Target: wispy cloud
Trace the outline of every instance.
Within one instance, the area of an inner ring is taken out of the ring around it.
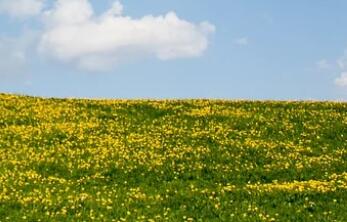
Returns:
[[[240,37],[242,38],[238,38],[234,40],[234,43],[237,45],[244,46],[249,45],[249,41],[248,37]]]
[[[339,77],[335,79],[335,84],[338,86],[343,87],[347,87],[347,72],[343,72]]]
[[[347,87],[347,51],[345,51],[343,56],[342,56],[337,60],[337,64],[341,71],[341,72],[340,76],[335,79],[335,84],[340,87]]]
[[[28,52],[29,48],[33,43],[36,37],[36,33],[26,32],[21,36],[17,38],[11,37],[0,36],[0,76],[12,76],[23,72],[25,69],[28,62]]]
[[[344,55],[340,57],[337,61],[338,67],[339,65],[339,68],[344,70],[347,69],[347,51],[345,51]]]
[[[326,70],[331,68],[332,66],[326,59],[323,59],[319,60],[316,64],[316,65],[319,70]]]

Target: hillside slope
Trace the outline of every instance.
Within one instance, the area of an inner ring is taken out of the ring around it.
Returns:
[[[0,94],[0,221],[238,221],[347,221],[347,103],[299,102],[262,102],[203,100],[178,100],[154,101],[46,99]]]

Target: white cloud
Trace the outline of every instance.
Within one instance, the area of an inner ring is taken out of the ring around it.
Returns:
[[[12,17],[17,17],[21,18],[39,15],[43,8],[44,4],[44,0],[0,0],[0,13],[4,13],[9,15]]]
[[[107,15],[111,15],[118,16],[122,15],[124,8],[120,1],[115,1],[112,6],[110,10],[107,12],[106,13]]]
[[[331,68],[331,64],[325,59],[323,59],[319,60],[316,64],[317,68],[320,70],[325,70]]]
[[[69,27],[73,25],[79,25],[87,23],[92,18],[94,14],[93,9],[90,3],[86,0],[57,0],[55,3],[54,8],[43,13],[43,21],[50,29],[61,28]]]
[[[147,56],[155,57],[161,60],[166,60],[180,58],[185,58],[201,56],[208,47],[209,41],[208,36],[215,32],[215,27],[211,24],[207,22],[196,24],[181,19],[173,12],[158,16],[148,15],[138,18],[133,18],[123,15],[123,5],[118,1],[114,2],[111,8],[99,16],[95,15],[92,7],[88,0],[57,0],[54,7],[50,10],[44,13],[44,19],[46,26],[41,38],[39,50],[43,55],[47,55],[55,59],[73,64],[80,68],[92,71],[102,71],[110,69],[120,62]]]
[[[344,73],[341,73],[340,77],[336,78],[335,80],[335,84],[338,86],[343,87],[347,87],[347,72],[342,72]]]
[[[249,44],[249,40],[248,37],[241,37],[243,38],[239,38],[234,41],[235,44],[242,46],[244,46]]]

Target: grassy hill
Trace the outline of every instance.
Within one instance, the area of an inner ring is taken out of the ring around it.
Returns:
[[[47,99],[0,94],[0,221],[347,221],[347,103],[313,102],[263,102],[208,100],[172,100],[158,101],[136,100],[95,100]]]

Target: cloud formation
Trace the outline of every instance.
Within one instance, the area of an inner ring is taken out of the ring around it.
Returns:
[[[41,37],[39,48],[41,54],[49,56],[52,58],[75,65],[82,69],[92,71],[103,71],[111,69],[116,65],[125,60],[129,60],[147,57],[155,57],[161,60],[167,60],[181,58],[187,58],[201,56],[208,47],[209,43],[209,36],[215,32],[215,27],[211,24],[207,22],[202,22],[197,24],[181,19],[173,12],[158,16],[148,15],[138,18],[134,18],[123,15],[123,5],[118,1],[114,2],[111,8],[100,15],[95,15],[94,11],[88,0],[57,0],[53,8],[44,12],[43,19],[45,22],[45,29]]]
[[[40,14],[44,6],[44,0],[0,0],[0,13],[8,14],[8,15],[12,17],[23,18],[38,15]]]

